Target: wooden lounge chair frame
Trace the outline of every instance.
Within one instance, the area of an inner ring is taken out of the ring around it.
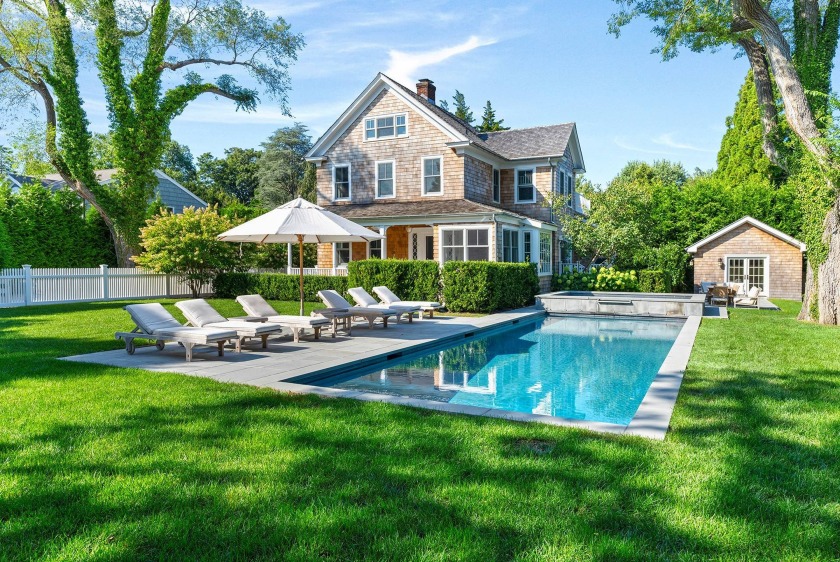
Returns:
[[[292,331],[294,342],[298,343],[303,330],[310,328],[314,330],[314,339],[319,340],[322,328],[331,325],[330,320],[326,318],[317,318],[286,315],[281,315],[260,295],[241,295],[235,299],[250,316],[246,318],[250,321],[267,322],[284,326]],[[336,336],[334,329],[332,336]]]
[[[375,294],[379,297],[383,304],[394,307],[401,306],[417,306],[420,310],[419,318],[423,318],[424,312],[427,318],[433,318],[435,312],[442,308],[442,304],[431,301],[404,301],[400,299],[386,286],[377,286],[372,289]]]
[[[142,325],[143,323],[135,313],[136,307],[143,305],[125,305],[124,309],[129,313],[136,326],[131,332],[115,332],[115,339],[125,341],[126,351],[129,355],[133,355],[136,350],[135,338],[154,341],[156,348],[160,351],[164,350],[166,342],[174,342],[183,346],[185,350],[186,361],[191,363],[193,356],[193,347],[197,345],[216,345],[219,357],[224,356],[224,346],[226,342],[235,337],[235,333],[228,330],[195,328],[187,327],[185,332],[185,327],[181,326],[175,318],[169,315],[177,326],[173,325],[157,330],[150,331]],[[175,334],[166,333],[174,330],[179,333]],[[160,304],[160,309],[165,310]]]
[[[237,334],[234,339],[236,352],[241,352],[243,343],[249,338],[260,338],[262,348],[267,349],[267,338],[271,335],[276,334],[282,330],[282,326],[264,322],[251,322],[243,320],[229,320],[216,311],[212,306],[203,299],[191,299],[191,300],[175,302],[175,306],[179,308],[187,319],[187,324],[203,328],[229,329]],[[201,320],[196,314],[196,307],[205,308],[205,313],[215,314],[216,318],[206,322]]]
[[[388,328],[388,318],[397,314],[397,311],[386,308],[370,308],[354,306],[350,305],[340,294],[333,290],[326,290],[324,291],[318,291],[318,295],[328,308],[336,308],[345,309],[355,318],[365,320],[369,323],[369,328],[373,328],[376,319],[381,318],[383,322],[383,328]]]
[[[348,292],[359,307],[375,309],[388,309],[396,311],[396,322],[399,323],[402,316],[407,315],[409,324],[413,322],[414,313],[420,313],[420,307],[409,305],[390,305],[378,302],[362,287],[348,288]]]

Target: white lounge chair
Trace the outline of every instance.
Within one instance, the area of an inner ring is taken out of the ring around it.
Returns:
[[[194,299],[174,303],[183,313],[190,325],[200,327],[229,329],[236,332],[236,351],[240,353],[242,344],[245,339],[259,337],[262,342],[262,348],[266,348],[268,335],[282,333],[282,326],[276,324],[256,322],[241,320],[229,320],[220,314],[208,303],[203,299]]]
[[[386,308],[372,308],[353,306],[337,292],[333,290],[318,291],[318,295],[328,308],[337,309],[345,309],[351,313],[353,317],[359,318],[367,320],[370,328],[372,328],[376,319],[381,318],[383,322],[383,327],[387,329],[388,318],[399,313],[394,310]]]
[[[414,313],[419,312],[420,306],[402,305],[389,305],[376,301],[362,286],[348,289],[349,294],[360,307],[380,309],[389,309],[397,311],[396,319],[398,324],[402,315],[407,315],[409,323],[412,323]]]
[[[229,340],[238,338],[236,332],[228,329],[214,328],[185,327],[159,303],[145,303],[124,306],[124,308],[130,315],[136,326],[132,332],[115,332],[115,338],[125,340],[127,354],[133,355],[136,348],[135,339],[143,339],[154,340],[158,350],[163,350],[166,342],[177,342],[185,347],[187,363],[192,361],[194,345],[217,345],[219,357],[224,355],[224,344]]]
[[[322,328],[331,325],[330,319],[320,317],[309,317],[290,315],[280,315],[260,294],[239,296],[235,299],[242,307],[245,312],[252,317],[260,318],[260,321],[276,324],[289,328],[293,334],[294,342],[298,343],[301,332],[305,329],[314,329],[314,339],[318,339]],[[335,330],[332,335],[335,337]]]
[[[733,303],[736,308],[739,306],[746,307],[751,307],[758,308],[758,303],[761,290],[758,286],[752,286],[745,297],[736,298]]]
[[[404,301],[397,297],[387,286],[378,286],[373,288],[374,293],[381,299],[383,303],[387,305],[406,306],[416,306],[420,308],[421,314],[425,312],[429,318],[433,318],[434,313],[442,307],[441,303],[433,301]]]

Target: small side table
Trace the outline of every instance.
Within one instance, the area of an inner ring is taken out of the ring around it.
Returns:
[[[339,321],[341,321],[342,327],[347,330],[348,336],[352,335],[352,314],[347,308],[324,308],[315,310],[310,314],[313,316],[321,316],[330,319],[332,322],[332,338],[336,337]]]

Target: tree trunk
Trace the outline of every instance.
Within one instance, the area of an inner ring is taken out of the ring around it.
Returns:
[[[761,118],[763,130],[762,149],[769,160],[779,168],[786,169],[778,150],[773,140],[776,132],[778,115],[768,64],[764,48],[754,38],[742,38],[737,41],[746,52],[753,74],[753,79],[757,96],[757,100],[761,109]]]
[[[823,240],[828,250],[826,259],[815,267],[809,262],[807,267],[805,293],[803,299],[803,305],[799,315],[799,319],[817,321],[823,324],[840,324],[840,196],[837,197],[824,222]]]

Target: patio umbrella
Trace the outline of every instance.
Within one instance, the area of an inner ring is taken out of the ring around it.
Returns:
[[[303,243],[314,243],[358,242],[382,239],[383,236],[305,200],[298,198],[223,233],[217,236],[219,240],[233,242],[270,243],[297,243],[299,247],[300,295],[300,316],[304,315]]]

